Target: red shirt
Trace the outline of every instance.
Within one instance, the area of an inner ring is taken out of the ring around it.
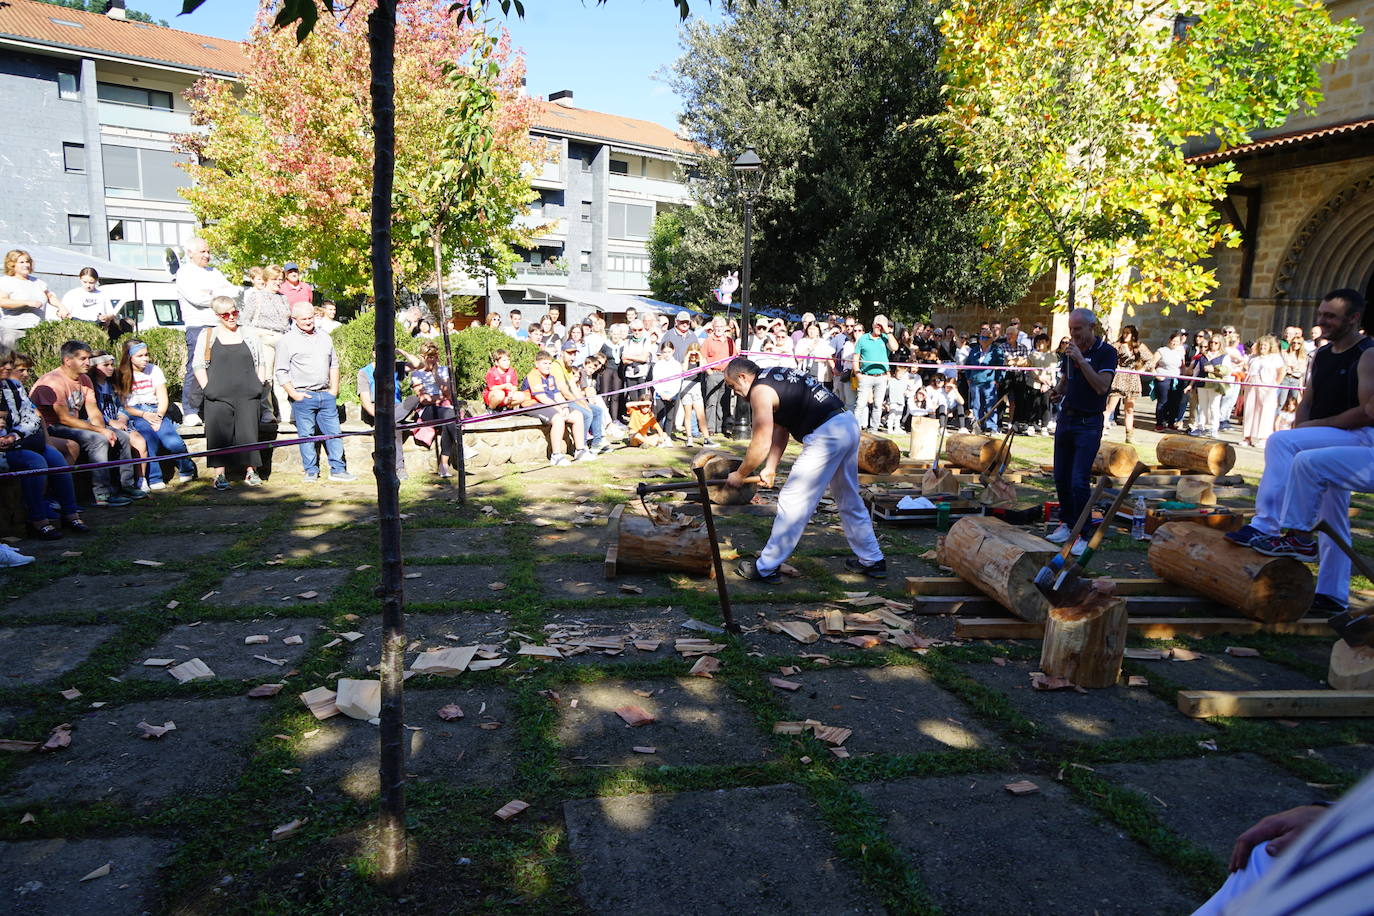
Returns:
[[[501,369],[495,365],[485,373],[484,382],[487,392],[499,386],[508,386],[515,387],[518,383],[518,376],[514,368]]]
[[[290,306],[300,302],[313,305],[313,287],[309,284],[303,282],[293,286],[288,282],[282,281],[281,292]]]
[[[720,360],[735,356],[737,352],[736,342],[732,338],[726,337],[718,339],[712,334],[707,334],[702,344],[703,366]],[[708,371],[723,372],[725,368],[723,364],[710,367]]]

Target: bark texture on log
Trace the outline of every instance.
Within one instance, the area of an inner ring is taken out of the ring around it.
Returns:
[[[621,513],[609,535],[618,548],[615,555],[616,572],[678,571],[706,577],[713,577],[714,571],[709,541],[704,527],[683,527],[676,525],[656,525],[647,517]]]
[[[945,448],[945,455],[947,462],[966,469],[982,472],[988,469],[997,459],[1001,441],[987,436],[964,433],[947,434]]]
[[[968,516],[956,521],[944,538],[939,553],[939,562],[951,568],[962,579],[978,588],[1013,614],[1025,620],[1043,622],[1050,611],[1050,602],[1033,584],[1034,576],[1057,551],[1043,539],[994,517]]]
[[[1138,453],[1133,445],[1105,442],[1100,445],[1091,469],[1094,474],[1105,474],[1110,477],[1121,478],[1129,476],[1139,459]]]
[[[1236,460],[1235,450],[1230,444],[1213,439],[1174,435],[1168,435],[1161,438],[1156,445],[1156,457],[1160,466],[1221,476],[1229,473]]]
[[[939,436],[940,426],[943,420],[931,417],[918,417],[912,416],[909,442],[908,457],[915,461],[933,461],[938,456]]]
[[[1167,581],[1186,586],[1234,609],[1244,616],[1263,623],[1290,622],[1303,618],[1311,604],[1315,589],[1312,575],[1304,564],[1292,558],[1270,558],[1228,541],[1222,531],[1184,522],[1171,522],[1160,526],[1154,533],[1148,553],[1149,564],[1156,574]]]
[[[1351,648],[1344,640],[1337,640],[1333,646],[1329,664],[1327,683],[1334,690],[1367,690],[1374,691],[1374,648],[1370,647]]]
[[[901,462],[901,449],[894,440],[873,434],[864,429],[861,433],[858,449],[858,465],[860,472],[871,474],[890,474],[897,470]]]
[[[720,479],[726,477],[741,465],[742,458],[733,454],[708,449],[700,452],[693,458],[691,465],[693,469],[700,467],[704,469],[707,479]],[[708,495],[713,505],[747,505],[752,501],[757,489],[756,484],[748,484],[739,488],[733,488],[723,484],[707,486]]]
[[[1112,593],[1110,588],[1094,588],[1087,600],[1078,606],[1053,608],[1049,613],[1044,632],[1040,668],[1047,675],[1062,677],[1083,688],[1107,688],[1116,684],[1120,674],[1127,632],[1128,613],[1126,600]]]

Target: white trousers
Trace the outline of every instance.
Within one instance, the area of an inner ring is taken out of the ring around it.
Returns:
[[[1276,857],[1268,853],[1268,842],[1261,842],[1254,847],[1246,867],[1231,874],[1213,896],[1194,912],[1191,916],[1221,916],[1228,904],[1241,896],[1261,880],[1271,867]]]
[[[769,539],[757,561],[757,570],[764,576],[776,571],[795,549],[822,496],[828,488],[837,505],[844,533],[849,546],[863,563],[872,565],[883,558],[869,513],[859,493],[857,455],[860,430],[853,413],[841,412],[822,425],[802,440],[802,451],[795,461],[778,496],[777,514]]]
[[[877,375],[860,374],[859,379],[855,411],[860,429],[870,428],[877,432],[881,427],[882,410],[888,387],[889,377],[886,373]]]
[[[1320,518],[1348,540],[1350,536],[1348,509],[1351,490],[1367,490],[1366,484],[1374,474],[1374,427],[1348,430],[1322,426],[1279,431],[1270,436],[1265,446],[1265,467],[1256,498],[1256,514],[1251,524],[1266,535],[1278,535],[1285,526],[1310,531]],[[1349,595],[1350,561],[1325,535],[1319,541],[1319,570],[1316,591],[1345,603]],[[1343,454],[1322,457],[1321,452],[1339,452]]]

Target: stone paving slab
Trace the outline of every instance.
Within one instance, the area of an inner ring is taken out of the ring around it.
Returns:
[[[986,663],[966,664],[960,668],[976,680],[1005,694],[1016,709],[1048,732],[1063,738],[1084,741],[1095,741],[1111,738],[1129,738],[1151,733],[1197,733],[1203,736],[1214,733],[1211,727],[1182,715],[1173,707],[1141,688],[1114,687],[1081,693],[1071,690],[1039,691],[1031,689],[1029,674],[1038,668],[1038,663],[1012,660],[1004,667]]]
[[[71,745],[65,750],[36,756],[7,781],[0,802],[12,804],[36,800],[91,801],[110,800],[144,807],[164,799],[224,791],[241,769],[249,742],[270,705],[260,701],[237,697],[222,699],[168,699],[97,709],[70,721],[74,726]],[[141,739],[136,723],[143,721],[160,726],[170,719],[178,728],[157,741]]]
[[[205,601],[212,606],[241,606],[264,605],[278,607],[319,606],[327,603],[348,575],[348,571],[339,569],[307,569],[274,568],[263,570],[246,570],[233,573],[218,585],[215,594]],[[317,592],[316,596],[308,599],[296,597],[307,591]]]
[[[1374,769],[1374,745],[1366,744],[1357,744],[1344,746],[1320,748],[1316,750],[1317,756],[1331,764],[1345,769],[1362,776]]]
[[[198,657],[221,679],[251,679],[258,682],[276,681],[301,660],[321,625],[321,620],[308,618],[267,619],[251,621],[203,621],[193,625],[177,625],[162,635],[153,646],[142,651],[134,664],[122,674],[123,678],[147,679],[169,683],[174,682],[164,667],[143,665],[145,658],[174,659],[177,664]],[[245,645],[244,638],[255,635],[269,636],[268,643]],[[287,645],[281,640],[293,636],[303,637],[301,645]],[[280,666],[257,659],[257,654],[284,662]]]
[[[402,536],[403,556],[409,559],[415,558],[422,559],[477,556],[488,558],[499,557],[505,554],[505,528],[488,526],[475,528],[404,528]]]
[[[1190,661],[1140,661],[1141,665],[1148,671],[1154,671],[1189,690],[1306,690],[1321,689],[1325,685],[1289,668],[1254,657],[1233,657],[1222,654],[1209,655]]]
[[[67,916],[78,913],[88,916],[122,916],[153,911],[155,904],[159,868],[175,849],[175,841],[136,836],[79,840],[54,839],[0,843],[0,898],[7,912],[19,916]],[[79,879],[106,864],[111,867],[108,876],[83,882]]]
[[[581,898],[589,910],[604,916],[659,916],[786,913],[827,914],[878,914],[884,910],[835,853],[816,810],[797,786],[776,786],[576,800],[564,804],[570,850],[581,871]]]
[[[620,584],[631,584],[643,589],[643,595],[651,597],[668,597],[674,593],[667,575],[632,573],[619,575],[613,580],[605,580],[602,564],[560,561],[535,565],[535,575],[544,598],[548,600],[568,600],[607,596],[619,598],[622,594],[619,589]]]
[[[175,587],[180,582],[180,575],[169,574],[131,573],[103,575],[78,575],[68,576],[22,595],[7,594],[8,599],[0,609],[0,615],[22,615],[39,617],[68,612],[115,612],[161,606],[156,601],[159,595]]]
[[[1001,744],[992,734],[978,725],[972,712],[955,697],[938,687],[923,669],[912,667],[810,671],[780,677],[803,686],[793,693],[774,688],[783,697],[793,719],[812,719],[854,730],[845,747],[853,754],[876,752],[900,754],[993,747]]]
[[[1188,913],[1202,901],[1193,898],[1183,882],[1113,826],[1097,822],[1091,813],[1079,807],[1065,788],[1042,776],[1029,777],[1040,787],[1040,793],[1014,797],[1002,787],[1027,775],[1007,772],[865,784],[857,789],[886,822],[886,832],[907,855],[944,913],[974,915],[1047,913],[1157,916],[1164,913]]]
[[[404,597],[407,604],[420,603],[446,603],[477,600],[496,602],[501,600],[501,592],[490,589],[492,583],[509,581],[509,572],[503,567],[487,565],[452,565],[406,566],[403,584]]]
[[[718,680],[688,677],[676,679],[636,680],[607,680],[585,685],[567,685],[561,689],[560,720],[556,736],[564,748],[565,757],[580,765],[701,765],[757,762],[773,756],[769,742],[762,736],[749,709]],[[640,706],[658,721],[631,729],[613,710],[626,705]],[[657,754],[634,753],[634,746],[655,746]],[[635,694],[635,689],[652,694],[646,697]]]
[[[183,535],[141,535],[136,538],[123,539],[108,555],[109,560],[129,564],[139,559],[168,563],[178,563],[224,553],[248,532],[210,531],[189,536]]]
[[[1169,828],[1213,853],[1225,862],[1237,837],[1262,817],[1322,798],[1325,793],[1254,755],[1240,754],[1232,756],[1211,755],[1203,758],[1163,761],[1146,764],[1119,764],[1096,767],[1096,775],[1145,795],[1157,817]],[[1200,786],[1208,787],[1205,793],[1197,792]]]
[[[29,627],[0,627],[0,686],[49,683],[83,662],[99,645],[118,631],[116,626],[33,626]]]
[[[512,781],[515,770],[515,736],[508,692],[497,688],[464,688],[457,682],[453,688],[405,690],[406,772],[419,782],[443,782],[458,788],[468,784],[497,785]],[[297,751],[301,785],[309,785],[315,793],[340,794],[357,799],[371,798],[379,792],[379,740],[377,726],[338,715],[318,724],[316,733],[302,741]],[[465,717],[451,722],[440,719],[436,710],[454,703],[462,709]],[[500,723],[500,728],[484,729],[482,723]]]
[[[272,559],[306,559],[323,558],[362,551],[377,537],[375,529],[353,528],[295,528],[285,530],[271,537],[260,549],[260,555]]]
[[[499,644],[505,641],[510,619],[504,614],[480,612],[457,612],[449,614],[405,614],[405,630],[408,641],[405,659],[408,666],[419,653],[431,648]],[[380,616],[372,616],[352,624],[355,631],[364,633],[364,638],[355,643],[347,665],[353,669],[360,669],[380,663],[382,628]],[[454,635],[458,640],[446,638]]]
[[[563,531],[554,531],[547,528],[534,529],[538,532],[531,540],[536,557],[577,555],[604,558],[607,547],[608,532],[605,526],[582,526]]]
[[[307,494],[307,503],[293,510],[289,517],[289,524],[296,526],[333,526],[346,524],[369,526],[376,520],[375,488],[373,494],[374,502],[340,502],[343,492],[311,492],[304,490],[298,491]]]
[[[232,528],[246,529],[276,511],[276,507],[271,505],[245,504],[224,504],[211,500],[199,504],[175,507],[161,511],[158,521],[160,527],[211,531]],[[214,491],[207,491],[206,496],[210,495]]]

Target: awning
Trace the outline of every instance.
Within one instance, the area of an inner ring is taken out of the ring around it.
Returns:
[[[131,267],[91,255],[50,246],[23,243],[15,244],[0,241],[0,250],[20,249],[28,252],[34,260],[34,274],[50,277],[65,277],[76,278],[83,268],[92,267],[98,272],[102,281],[170,282],[170,277],[164,272]]]
[[[582,312],[624,313],[631,307],[643,313],[675,315],[679,310],[702,316],[706,313],[649,298],[645,296],[551,287],[529,287],[529,291],[538,293],[552,299],[583,306]],[[580,320],[583,315],[569,316]]]

